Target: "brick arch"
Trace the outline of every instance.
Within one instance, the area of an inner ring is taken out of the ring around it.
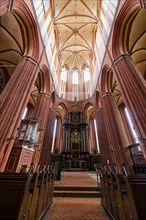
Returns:
[[[46,93],[49,94],[51,93],[52,83],[50,72],[48,68],[44,63],[41,67],[40,71],[41,81],[41,86],[40,84],[41,88],[40,89],[42,93]]]
[[[109,89],[108,83],[109,85],[109,80],[110,74],[109,76],[110,69],[111,69],[109,65],[105,64],[102,70],[102,72],[100,78],[100,84],[99,93],[102,94],[106,92],[109,92],[109,90],[108,87]]]
[[[16,0],[13,2],[8,1],[10,0],[2,0],[1,3],[0,17],[1,16],[2,16],[8,12],[11,12],[15,16],[18,21],[20,25],[21,30],[22,29],[22,25],[25,30],[25,34],[27,37],[27,42],[26,49],[24,55],[25,56],[29,56],[35,60],[36,61],[38,60],[39,56],[39,39],[36,22],[35,21],[31,12],[25,1],[21,0]]]
[[[92,102],[87,102],[84,107],[84,114],[87,114],[87,111],[89,106],[93,106],[94,109],[94,106]]]
[[[95,108],[100,108],[101,106],[100,99],[100,95],[98,89],[95,94]]]
[[[67,107],[64,102],[59,102],[57,105],[57,107],[60,106],[62,107],[64,111],[64,115],[66,115],[68,111],[67,108]]]
[[[125,45],[126,40],[125,39],[129,37],[129,33],[134,19],[141,8],[139,0],[128,0],[130,1],[125,1],[125,2],[118,15],[116,20],[113,32],[112,47],[113,58],[115,59],[119,57],[122,54],[128,53],[128,49],[126,43]]]

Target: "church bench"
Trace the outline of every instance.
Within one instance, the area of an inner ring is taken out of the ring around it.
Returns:
[[[0,219],[10,219],[14,220],[19,219],[23,219],[29,215],[29,206],[31,202],[31,194],[29,191],[29,186],[32,176],[32,166],[27,174],[25,173],[0,173]]]
[[[45,164],[43,171],[40,171],[40,167],[39,165],[35,173],[32,173],[32,167],[30,172],[28,173],[0,173],[0,219],[7,220],[5,219],[18,220],[28,219],[26,220],[40,219],[44,212],[48,209],[52,202],[53,192],[53,179],[52,168],[50,165],[46,166]]]
[[[136,211],[137,206],[136,208],[135,198],[133,198],[133,191],[130,180],[131,175],[127,176],[124,172],[124,174],[119,174],[117,167],[112,166],[105,166],[99,165],[101,166],[95,169],[97,170],[98,168],[98,174],[100,174],[100,185],[101,199],[101,203],[111,217],[117,220],[129,220],[131,219],[136,220],[140,219],[141,220],[138,216],[138,210]],[[141,183],[141,181],[143,180],[139,179]]]
[[[130,175],[129,178],[130,185],[132,189],[133,195],[133,196],[135,203],[138,215],[139,220],[142,220],[146,219],[146,174],[133,174],[135,175]]]

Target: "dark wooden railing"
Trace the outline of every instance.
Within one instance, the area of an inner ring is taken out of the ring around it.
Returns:
[[[97,165],[96,167],[95,165],[96,171],[98,176],[100,176],[100,187],[101,199],[101,203],[111,218],[111,219],[120,220],[142,220],[146,219],[146,205],[145,207],[146,201],[146,174],[138,174],[128,175],[128,174],[124,165],[122,165],[123,170],[123,174],[120,174],[116,165],[111,166],[109,165]]]
[[[23,219],[32,220],[36,220],[41,219],[44,214],[48,209],[52,202],[53,196],[53,169],[51,165],[46,166],[46,164],[41,172],[39,164],[34,174],[33,171],[33,164],[28,173],[8,173],[6,172],[0,173],[0,219],[23,220]]]

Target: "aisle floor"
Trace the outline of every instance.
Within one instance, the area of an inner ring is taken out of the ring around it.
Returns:
[[[88,198],[68,197],[54,197],[53,199],[53,203],[43,219],[44,220],[109,220],[103,208],[100,204],[100,198]],[[63,172],[61,177],[61,181],[57,181],[54,183],[55,185],[72,186],[93,186],[91,187],[97,186],[97,181],[96,174],[92,172]]]

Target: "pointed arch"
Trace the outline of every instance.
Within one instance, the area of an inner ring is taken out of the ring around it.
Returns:
[[[109,75],[110,69],[109,65],[105,64],[102,70],[100,78],[100,85],[99,90],[100,94],[102,94],[106,92],[108,92],[108,87]]]
[[[113,34],[113,38],[112,49],[114,59],[118,58],[121,54],[128,53],[128,49],[126,43],[124,46],[124,42],[126,42],[125,38],[129,38],[129,34],[131,29],[131,25],[132,25],[134,19],[141,8],[140,1],[138,0],[128,0],[130,1],[125,1],[125,2],[122,8],[119,13],[115,23]]]
[[[48,68],[45,64],[43,64],[40,71],[41,79],[41,92],[44,93],[50,94],[51,93],[52,83],[51,76],[50,72]]]
[[[22,31],[22,25],[23,27],[23,31],[25,31],[24,35],[27,40],[26,49],[24,54],[22,55],[26,56],[29,56],[35,60],[36,61],[38,61],[39,55],[39,39],[38,35],[37,26],[33,16],[29,8],[25,2],[26,1],[21,0],[17,1],[14,1],[2,0],[1,5],[0,16],[2,16],[7,13],[12,13],[20,24],[20,28]]]

